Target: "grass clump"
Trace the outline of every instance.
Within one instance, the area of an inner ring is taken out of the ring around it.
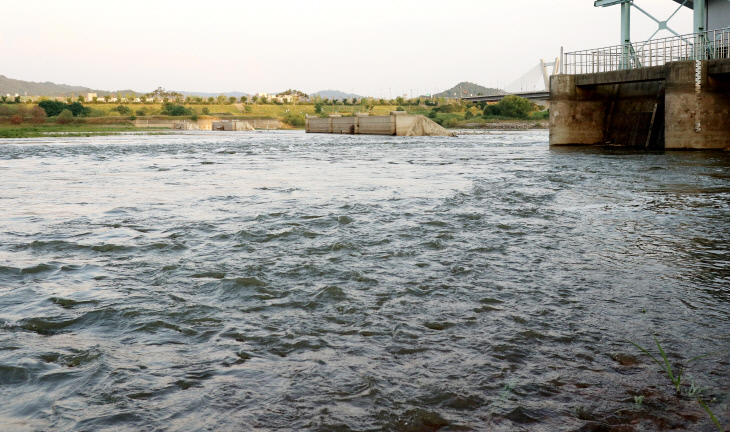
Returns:
[[[703,358],[713,355],[718,353],[705,354],[695,357],[673,369],[666,353],[655,335],[654,339],[659,352],[657,357],[641,346],[631,341],[627,341],[655,361],[665,373],[675,388],[677,394],[681,394],[682,377],[684,372],[689,364]],[[721,425],[709,407],[702,400],[699,395],[703,390],[701,386],[697,386],[693,383],[685,393],[686,396],[695,398],[698,402],[708,414],[714,423],[721,432],[725,430]]]

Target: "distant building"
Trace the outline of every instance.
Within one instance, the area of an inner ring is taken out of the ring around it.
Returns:
[[[85,99],[86,102],[93,102],[94,98],[98,98],[97,93],[87,93],[87,95]]]

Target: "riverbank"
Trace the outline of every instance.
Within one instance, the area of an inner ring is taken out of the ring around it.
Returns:
[[[54,133],[72,134],[110,134],[137,131],[141,120],[160,121],[160,129],[172,128],[173,121],[224,120],[278,120],[281,129],[304,129],[305,116],[327,116],[332,114],[351,116],[362,113],[373,115],[387,115],[393,111],[403,111],[410,114],[425,115],[446,129],[504,129],[508,130],[547,129],[547,122],[543,112],[534,112],[524,119],[484,116],[479,108],[470,104],[454,104],[437,107],[425,104],[415,105],[379,104],[331,105],[307,103],[301,104],[187,104],[178,108],[187,115],[170,115],[169,106],[158,103],[115,104],[111,103],[84,103],[85,114],[66,120],[66,124],[60,124],[58,119],[37,114],[38,107],[32,104],[5,105],[5,115],[0,115],[0,138],[21,138],[43,136]]]
[[[126,120],[125,122],[116,124],[57,124],[53,123],[43,124],[24,124],[18,125],[0,124],[0,138],[25,138],[48,137],[83,136],[103,136],[120,134],[139,133],[147,135],[152,134],[158,134],[162,131],[168,131],[171,129],[161,128],[138,128]]]

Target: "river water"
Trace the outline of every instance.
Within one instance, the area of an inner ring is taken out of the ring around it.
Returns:
[[[626,340],[651,348],[656,335],[674,363],[730,348],[730,152],[637,152],[612,148],[549,148],[547,131],[483,133],[452,138],[307,135],[301,132],[216,133],[11,140],[0,141],[0,427],[8,431],[205,431],[209,430],[432,431],[718,430],[690,394],[696,389],[723,425],[730,425],[730,361],[727,351],[692,362],[680,397],[659,367]]]

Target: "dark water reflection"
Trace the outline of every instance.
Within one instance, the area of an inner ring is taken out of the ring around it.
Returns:
[[[0,424],[8,430],[359,430],[427,431],[432,430],[714,430],[705,413],[689,398],[675,398],[667,380],[624,339],[649,345],[656,333],[677,361],[730,347],[730,153],[648,153],[614,149],[576,148],[549,149],[544,132],[497,133],[456,138],[335,137],[285,132],[5,141],[0,146]],[[698,361],[689,373],[720,420],[730,425],[730,362],[726,353]],[[633,396],[646,396],[638,407]]]

